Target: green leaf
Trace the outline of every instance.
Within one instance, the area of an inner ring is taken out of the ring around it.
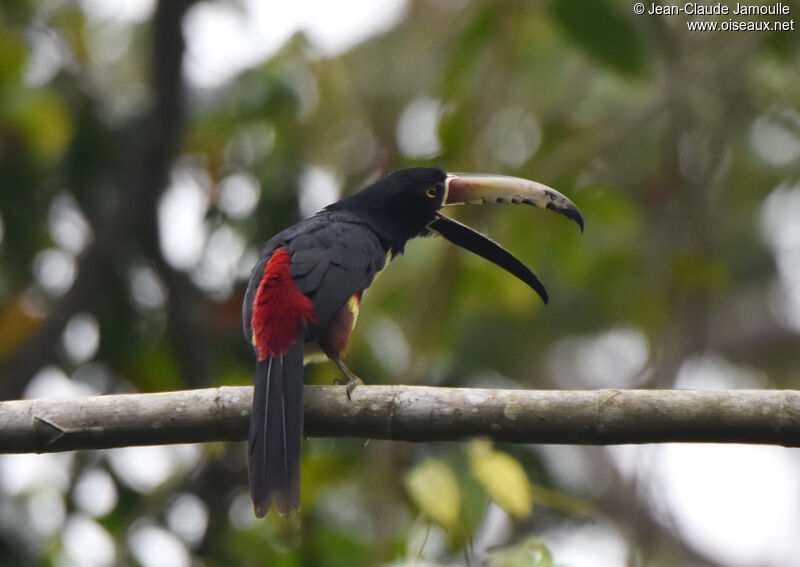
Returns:
[[[531,515],[533,505],[532,488],[526,473],[521,464],[509,454],[493,448],[491,442],[483,440],[478,440],[470,443],[468,447],[468,454],[471,473],[481,484],[492,499],[513,517],[521,519]]]
[[[579,498],[548,488],[542,486],[532,485],[532,490],[534,499],[538,506],[544,506],[570,516],[589,518],[597,513],[595,507],[587,500]]]
[[[445,93],[451,96],[455,95],[464,89],[471,87],[471,83],[476,80],[475,70],[479,65],[480,60],[485,57],[495,38],[499,18],[498,13],[494,6],[487,5],[485,9],[479,11],[472,18],[469,24],[455,40],[451,52],[451,56],[442,76],[442,87]]]
[[[24,36],[17,30],[12,30],[5,28],[0,36],[0,86],[5,84],[14,85],[24,70],[26,58],[26,46]]]
[[[44,89],[19,94],[13,111],[17,128],[28,143],[30,150],[40,158],[46,160],[55,160],[61,157],[73,135],[74,129],[73,119],[62,99],[52,92]]]
[[[642,73],[645,66],[645,51],[634,26],[617,8],[606,0],[556,0],[552,5],[553,16],[572,40],[583,48],[589,56],[623,74],[634,75]]]
[[[709,292],[717,292],[725,288],[728,282],[727,270],[723,262],[707,254],[687,253],[676,254],[672,261],[672,267],[673,281],[684,288]]]
[[[489,559],[488,563],[489,567],[553,567],[552,558],[549,551],[543,543],[537,537],[529,537],[516,545],[500,549],[494,550],[489,553]]]
[[[460,514],[461,505],[460,489],[455,475],[447,464],[439,460],[429,459],[418,465],[408,473],[405,480],[406,488],[415,504],[425,516],[447,529],[452,530],[457,526]]]

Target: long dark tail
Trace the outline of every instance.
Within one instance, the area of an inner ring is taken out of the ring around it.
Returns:
[[[287,514],[294,508],[300,508],[300,465],[303,418],[303,352],[304,342],[302,334],[297,341],[283,357],[269,357],[265,360],[256,362],[255,385],[249,433],[249,464],[250,490],[256,516],[260,518],[267,514],[274,500],[281,514]]]

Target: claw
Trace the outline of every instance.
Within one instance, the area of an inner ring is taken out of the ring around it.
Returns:
[[[346,379],[340,378],[335,378],[334,383],[340,385],[346,385],[346,394],[349,401],[352,401],[351,394],[356,387],[360,385],[364,385],[364,382],[347,367],[339,358],[333,360],[343,374],[345,375]]]
[[[346,382],[346,393],[349,401],[352,401],[351,394],[353,390],[354,390],[356,386],[364,385],[364,383],[359,377],[353,376]]]

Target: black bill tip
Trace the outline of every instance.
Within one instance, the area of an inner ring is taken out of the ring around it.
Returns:
[[[582,234],[584,231],[584,220],[582,214],[576,206],[570,202],[567,206],[561,206],[555,202],[551,202],[546,205],[546,209],[552,210],[561,214],[574,221],[579,227]]]

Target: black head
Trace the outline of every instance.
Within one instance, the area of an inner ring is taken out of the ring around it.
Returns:
[[[389,243],[394,253],[401,252],[406,242],[410,239],[427,233],[427,225],[433,221],[438,210],[442,207],[445,196],[445,182],[448,175],[439,168],[415,167],[395,171],[355,194],[330,205],[327,209],[347,210],[365,219],[379,235]]]
[[[439,213],[440,208],[451,205],[489,203],[520,203],[555,211],[576,222],[583,232],[583,217],[573,202],[557,191],[540,183],[520,178],[493,174],[455,173],[448,174],[437,168],[418,167],[395,171],[356,194],[329,206],[326,210],[342,210],[356,215],[381,238],[386,249],[395,254],[402,252],[408,239],[435,232],[453,243],[498,265],[528,284],[547,302],[548,297],[544,286],[527,267],[509,252],[487,237]]]

